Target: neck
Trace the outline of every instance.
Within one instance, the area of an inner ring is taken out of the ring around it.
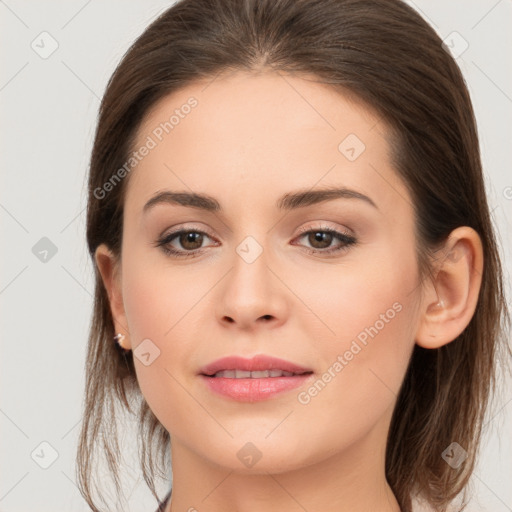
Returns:
[[[256,466],[249,471],[223,467],[193,451],[175,439],[171,441],[173,484],[172,498],[165,512],[189,511],[214,512],[233,510],[241,512],[322,510],[326,512],[361,512],[371,510],[375,512],[400,512],[400,507],[385,477],[385,444],[380,437],[386,432],[375,430],[342,452],[327,454],[314,463],[284,472],[255,471]]]

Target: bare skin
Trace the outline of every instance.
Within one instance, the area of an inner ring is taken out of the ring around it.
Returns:
[[[307,78],[267,72],[257,75],[237,73],[215,79],[212,83],[196,83],[161,100],[141,124],[135,147],[139,149],[170,114],[193,96],[199,104],[156,144],[131,173],[124,205],[122,263],[117,264],[106,246],[99,246],[95,257],[109,294],[116,331],[125,334],[125,347],[134,350],[146,338],[160,350],[159,356],[147,366],[134,356],[138,382],[154,414],[170,433],[174,488],[166,512],[275,511],[398,512],[400,508],[385,476],[386,438],[395,402],[414,344],[434,349],[454,340],[469,323],[476,306],[483,265],[480,237],[469,227],[456,228],[447,242],[434,280],[420,283],[415,251],[413,205],[405,186],[390,164],[386,125],[363,106]],[[248,357],[258,354],[272,355],[312,369],[315,377],[308,385],[261,402],[243,403],[212,393],[198,376],[199,368],[215,359],[232,354]],[[359,198],[339,198],[285,211],[275,206],[282,194],[344,186],[369,197],[375,206]],[[215,198],[223,209],[214,212],[163,202],[143,213],[144,204],[162,190],[203,193]],[[178,236],[166,246],[197,257],[181,258],[168,255],[155,242],[179,228],[207,233],[197,243]],[[250,264],[236,250],[249,235],[256,242],[262,253]],[[353,236],[357,243],[346,246],[335,237],[313,235],[327,228]],[[238,455],[243,447],[262,455],[250,468]],[[328,374],[320,391],[309,391],[314,382]]]

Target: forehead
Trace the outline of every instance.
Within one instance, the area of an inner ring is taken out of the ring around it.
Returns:
[[[193,83],[168,95],[154,105],[146,115],[138,130],[137,143],[142,143],[147,135],[151,135],[161,143],[163,138],[183,142],[185,138],[199,138],[199,142],[214,141],[218,144],[239,144],[245,149],[256,143],[264,143],[270,147],[281,141],[291,142],[299,134],[303,137],[318,135],[323,137],[327,146],[341,137],[345,128],[351,128],[363,137],[365,132],[379,126],[381,132],[385,131],[383,121],[359,100],[320,82],[318,78],[305,75],[295,76],[275,72],[255,73],[237,72],[208,80]]]
[[[309,76],[295,76],[270,72],[255,74],[239,72],[187,86],[163,98],[146,115],[139,128],[133,150],[151,146],[131,172],[125,203],[141,210],[144,202],[157,191],[165,188],[203,192],[220,197],[231,204],[246,205],[266,198],[270,201],[290,190],[326,185],[339,185],[357,187],[364,193],[376,193],[387,182],[400,195],[407,192],[391,168],[386,124],[366,106]]]

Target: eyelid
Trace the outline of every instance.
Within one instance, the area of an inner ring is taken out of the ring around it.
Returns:
[[[299,229],[299,233],[302,234],[317,230],[318,231],[335,231],[340,233],[348,237],[353,238],[355,237],[355,233],[351,230],[347,228],[327,225],[323,224],[318,225],[314,225],[304,226]],[[324,220],[319,222],[325,222]]]
[[[182,231],[192,231],[206,234],[208,236],[213,239],[215,238],[209,229],[197,226],[198,225],[190,225],[185,223],[183,224],[179,224],[170,228],[166,229],[159,238],[162,239],[166,238],[172,234],[176,234]]]

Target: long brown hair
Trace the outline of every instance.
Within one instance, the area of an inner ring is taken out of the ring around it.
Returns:
[[[497,361],[510,357],[505,335],[511,322],[505,299],[499,252],[485,192],[475,119],[468,91],[456,61],[444,49],[440,38],[415,10],[399,0],[181,0],[159,16],[129,48],[110,80],[101,104],[90,165],[87,218],[87,242],[95,270],[95,300],[87,353],[84,414],[77,454],[77,472],[80,491],[94,512],[99,510],[92,497],[95,450],[102,447],[119,496],[119,452],[116,405],[136,415],[141,442],[140,461],[143,477],[156,499],[155,476],[166,477],[170,435],[151,412],[138,386],[131,352],[125,353],[111,340],[115,333],[108,298],[93,257],[97,246],[104,242],[119,259],[122,236],[124,194],[130,174],[116,172],[128,161],[138,128],[149,109],[165,96],[196,81],[213,78],[221,72],[270,70],[313,76],[343,93],[355,95],[384,119],[390,128],[394,167],[408,188],[415,208],[417,256],[422,278],[431,276],[438,249],[455,227],[471,226],[483,240],[484,265],[481,287],[475,314],[458,339],[434,351],[415,346],[394,412],[387,442],[385,475],[403,510],[411,511],[411,497],[418,493],[441,512],[466,488],[474,467],[488,403],[496,387]],[[468,457],[458,471],[449,466],[440,455],[454,440],[467,451]],[[104,192],[116,173],[124,178]],[[132,400],[138,401],[135,413]]]

